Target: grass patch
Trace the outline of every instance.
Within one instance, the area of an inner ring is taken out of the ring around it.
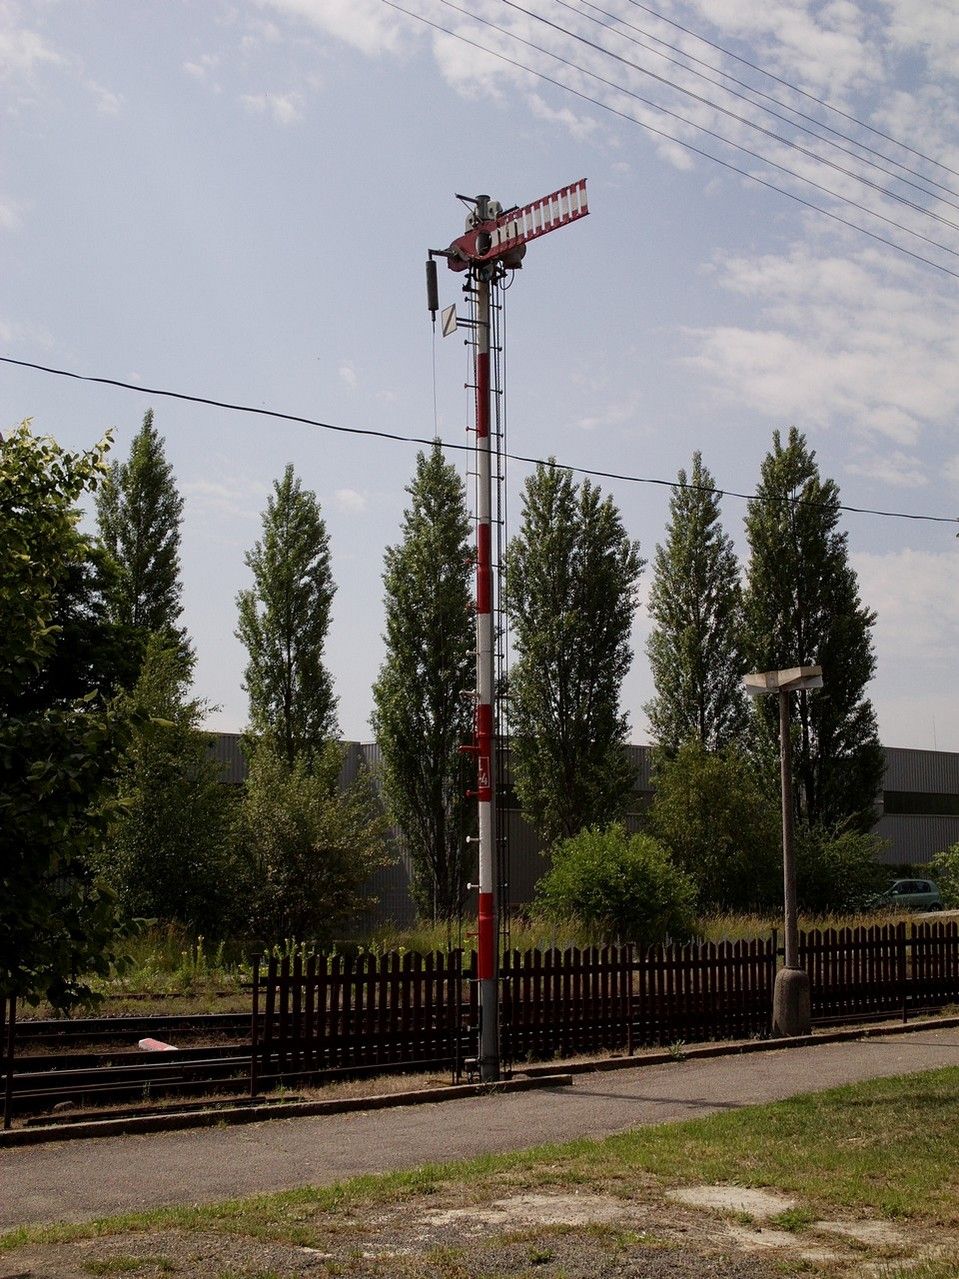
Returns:
[[[816,1219],[816,1214],[807,1208],[793,1207],[769,1219],[769,1224],[780,1229],[796,1233],[811,1225]]]

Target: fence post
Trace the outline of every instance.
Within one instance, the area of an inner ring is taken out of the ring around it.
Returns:
[[[8,1131],[12,1122],[12,1102],[15,1042],[16,1012],[16,994],[11,994],[8,999],[4,1000],[3,1009],[4,1016],[0,1018],[0,1030],[5,1022],[7,1008],[9,1008],[9,1020],[6,1025],[5,1079],[3,1113],[3,1129]]]
[[[627,1010],[627,1055],[631,1057],[635,1051],[634,1035],[634,946],[631,942],[626,949]]]
[[[899,974],[901,987],[902,1001],[901,1019],[903,1025],[907,1024],[908,1018],[908,991],[907,960],[906,927],[904,920],[897,925],[899,957]],[[915,931],[913,926],[913,936]]]
[[[260,954],[253,956],[253,981],[251,1027],[251,1055],[250,1078],[250,1092],[251,1100],[256,1098],[258,1082],[259,1021],[259,980]]]
[[[770,994],[769,1007],[769,1030],[771,1035],[773,1030],[773,1005],[772,994],[774,990],[778,967],[778,930],[774,927],[771,931],[769,964],[770,974],[770,985],[769,990]]]

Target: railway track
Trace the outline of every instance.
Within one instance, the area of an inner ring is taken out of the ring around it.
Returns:
[[[224,1013],[220,1014],[127,1015],[110,1017],[39,1020],[19,1020],[16,1030],[16,1050],[18,1055],[23,1051],[40,1047],[54,1046],[66,1049],[75,1044],[101,1044],[134,1046],[140,1038],[149,1036],[173,1043],[182,1038],[211,1040],[226,1038],[249,1040],[251,1032],[251,1013]]]

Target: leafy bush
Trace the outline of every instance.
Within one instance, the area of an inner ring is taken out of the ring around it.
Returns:
[[[797,892],[799,909],[812,913],[830,911],[854,911],[862,908],[882,889],[888,868],[877,861],[885,842],[878,836],[849,830],[836,834],[819,827],[798,829],[796,836]]]
[[[651,832],[695,883],[701,908],[711,911],[739,911],[761,909],[781,902],[782,888],[780,814],[778,795],[770,794],[745,754],[732,745],[720,751],[707,751],[697,739],[684,743],[672,758],[658,752],[655,771],[656,792],[649,818]]]
[[[245,790],[242,818],[250,888],[249,909],[252,928],[269,945],[287,936],[325,942],[335,935],[337,927],[363,906],[362,889],[370,874],[387,861],[385,847],[386,820],[376,812],[369,781],[362,776],[345,791],[337,785],[341,762],[340,746],[330,742],[311,763],[301,755],[291,764],[265,737],[256,745]]]
[[[945,908],[950,909],[959,907],[959,842],[935,855],[927,870],[938,884]]]
[[[644,945],[660,942],[669,937],[686,937],[693,932],[695,889],[689,877],[675,865],[667,851],[649,835],[628,835],[622,824],[613,824],[604,829],[592,827],[559,844],[553,852],[551,868],[537,886],[537,903],[546,915],[566,919],[574,915],[587,924],[600,927],[609,938]]]

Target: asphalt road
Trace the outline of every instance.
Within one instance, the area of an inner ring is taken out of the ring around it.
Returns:
[[[899,1036],[633,1068],[574,1077],[574,1086],[343,1115],[267,1121],[254,1125],[78,1141],[0,1150],[0,1226],[85,1219],[156,1206],[198,1203],[345,1179],[359,1174],[402,1169],[430,1162],[519,1149],[538,1143],[609,1134],[631,1128],[683,1119],[862,1080],[959,1064],[959,1029],[924,1029]]]

